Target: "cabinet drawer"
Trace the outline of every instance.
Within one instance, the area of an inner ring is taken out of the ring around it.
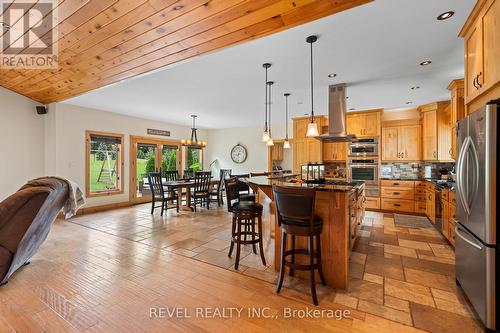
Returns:
[[[415,201],[424,202],[426,201],[426,197],[425,193],[421,194],[415,194],[414,199]]]
[[[450,203],[451,204],[456,205],[455,194],[455,192],[449,191],[448,194],[448,200]]]
[[[400,187],[402,188],[394,187],[382,187],[381,193],[383,198],[399,199],[412,200],[414,199],[414,190],[411,188],[406,188]]]
[[[413,188],[414,186],[414,181],[408,181],[390,180],[381,180],[381,186],[384,187],[400,187]]]
[[[380,209],[380,198],[370,197],[366,197],[366,201],[365,206],[366,209]]]
[[[414,210],[414,201],[412,200],[406,200],[392,199],[382,198],[381,201],[381,208],[384,210],[398,211],[405,212],[413,212]]]
[[[414,209],[415,213],[424,214],[426,214],[426,204],[425,202],[421,202],[415,201],[414,204]]]

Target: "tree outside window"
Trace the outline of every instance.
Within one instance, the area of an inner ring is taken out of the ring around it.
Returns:
[[[203,166],[202,165],[202,149],[199,148],[189,147],[187,149],[187,169],[191,171],[198,171],[202,170]]]

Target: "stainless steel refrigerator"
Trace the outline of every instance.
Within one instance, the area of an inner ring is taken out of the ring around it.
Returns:
[[[487,330],[499,330],[499,325],[499,278],[500,272],[498,244],[499,234],[496,224],[496,201],[498,178],[497,150],[499,149],[497,137],[498,123],[497,112],[500,100],[491,102],[457,123],[457,142],[458,152],[456,164],[456,201],[456,217],[458,221],[456,225],[456,279],[461,286]]]

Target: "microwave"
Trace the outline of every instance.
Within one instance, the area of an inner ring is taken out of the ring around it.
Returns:
[[[348,153],[349,156],[379,156],[379,143],[377,137],[372,138],[362,138],[355,142],[349,144],[349,148]]]

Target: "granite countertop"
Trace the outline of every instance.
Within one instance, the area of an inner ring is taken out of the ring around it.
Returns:
[[[291,187],[313,188],[319,191],[340,192],[350,192],[355,191],[359,189],[364,186],[364,182],[359,181],[357,182],[352,182],[348,185],[326,184],[315,184],[297,183],[287,182],[282,179],[271,178],[262,176],[263,177],[252,177],[247,179],[247,182],[258,186],[263,187],[275,185]]]

